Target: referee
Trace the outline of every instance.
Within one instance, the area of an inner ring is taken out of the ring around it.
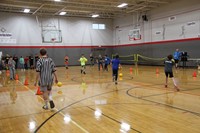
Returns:
[[[36,66],[36,73],[37,71],[36,81],[34,85],[36,86],[38,81],[38,84],[40,87],[41,92],[43,92],[43,97],[45,104],[43,107],[43,109],[47,110],[48,108],[48,102],[50,103],[50,107],[53,108],[55,107],[54,103],[52,99],[52,95],[51,92],[54,78],[55,76],[55,82],[58,83],[56,72],[55,64],[51,58],[47,57],[47,53],[46,49],[42,48],[40,51],[41,58],[38,59]]]

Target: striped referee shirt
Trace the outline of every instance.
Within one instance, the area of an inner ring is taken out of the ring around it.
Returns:
[[[55,65],[52,59],[47,57],[43,57],[39,59],[38,60],[36,66],[36,72],[39,72],[40,74],[39,85],[42,86],[51,86],[53,85],[53,81],[54,77],[53,72],[55,72],[56,71],[55,66]]]

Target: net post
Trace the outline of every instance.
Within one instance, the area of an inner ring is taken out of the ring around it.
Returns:
[[[134,54],[134,59],[136,68],[138,65],[138,54]]]

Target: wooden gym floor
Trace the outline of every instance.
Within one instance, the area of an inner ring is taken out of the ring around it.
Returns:
[[[197,77],[193,77],[193,73],[196,69],[182,69],[174,70],[174,74],[178,81],[181,92],[176,92],[170,79],[168,88],[164,88],[165,76],[163,71],[163,67],[137,66],[123,66],[122,72],[123,76],[119,78],[118,85],[115,85],[111,77],[111,67],[109,72],[97,71],[97,66],[92,67],[88,66],[86,70],[87,74],[82,76],[80,73],[80,67],[76,66],[77,67],[70,67],[67,71],[64,67],[59,67],[57,73],[59,81],[63,83],[62,87],[53,86],[53,97],[56,107],[52,110],[42,110],[43,102],[41,95],[35,95],[37,88],[33,86],[36,73],[34,70],[29,70],[25,72],[17,71],[19,77],[19,81],[10,81],[9,78],[5,72],[0,75],[0,133],[27,133],[31,132],[44,133],[127,133],[200,133],[200,79],[197,71]],[[24,82],[27,78],[29,85],[25,86]],[[131,74],[129,70],[130,67],[134,67]],[[155,74],[157,69],[160,74]]]

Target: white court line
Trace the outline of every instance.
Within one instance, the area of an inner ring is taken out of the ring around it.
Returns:
[[[71,122],[78,127],[83,131],[86,133],[90,133],[89,132],[78,124],[78,123],[71,119]],[[35,95],[35,92],[33,91],[28,87],[24,85],[23,84],[23,83],[18,80],[21,85],[22,85],[26,88],[32,93]],[[59,113],[65,117],[65,116],[61,111]],[[53,108],[57,111],[59,111],[57,108]],[[38,97],[44,101],[43,98],[41,98],[40,96]]]

